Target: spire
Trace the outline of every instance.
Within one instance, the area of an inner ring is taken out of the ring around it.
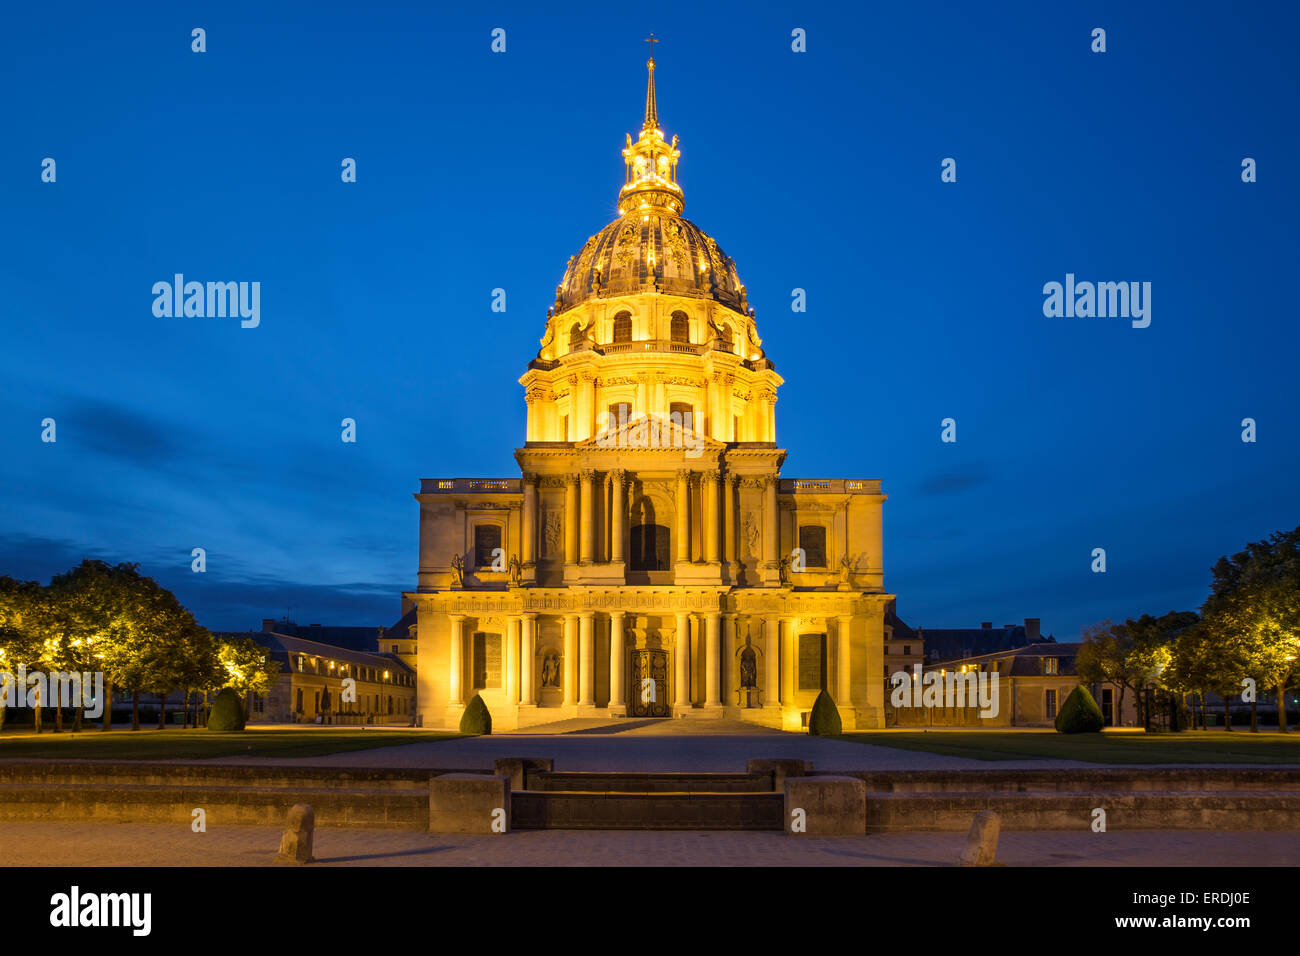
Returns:
[[[657,106],[656,102],[654,76],[655,62],[652,56],[647,62],[648,72],[648,79],[646,99],[645,118],[642,130],[658,129]]]
[[[682,191],[676,180],[676,165],[680,154],[677,148],[677,136],[673,137],[671,143],[665,141],[659,127],[655,81],[655,61],[652,54],[647,63],[648,75],[644,124],[635,143],[629,134],[623,154],[627,168],[625,184],[620,191],[619,200],[620,213],[625,215],[632,210],[647,210],[653,207],[674,216],[681,214],[683,206]],[[653,44],[659,41],[652,34],[645,42]]]
[[[658,129],[657,105],[656,101],[654,77],[655,63],[653,56],[653,48],[657,41],[652,32],[645,42],[649,43],[651,52],[650,57],[647,62],[648,74],[645,115],[643,130]]]

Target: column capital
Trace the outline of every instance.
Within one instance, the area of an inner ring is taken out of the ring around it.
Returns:
[[[593,481],[597,476],[597,472],[593,469],[584,469],[579,472],[579,476],[582,481]]]
[[[537,612],[523,612],[521,615],[522,619],[531,623],[535,623],[539,615]]]
[[[689,481],[694,473],[692,469],[686,468],[681,468],[676,471],[676,476],[679,481]]]
[[[456,613],[448,613],[447,618],[453,623],[462,623],[467,615]]]
[[[711,469],[702,472],[701,477],[705,480],[711,482],[716,482],[720,476],[720,472],[715,469]]]
[[[539,475],[533,472],[525,472],[521,474],[521,479],[524,485],[529,485],[536,486],[539,482]]]

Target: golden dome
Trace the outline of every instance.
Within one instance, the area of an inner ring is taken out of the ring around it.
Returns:
[[[654,80],[655,61],[652,57],[647,63],[649,73],[644,124],[635,143],[628,134],[623,152],[626,168],[626,181],[620,190],[618,206],[621,217],[587,240],[580,252],[570,258],[561,284],[557,288],[552,314],[558,314],[592,298],[655,292],[713,300],[747,317],[749,313],[744,287],[739,280],[734,263],[703,230],[681,216],[685,199],[676,178],[678,137],[666,143],[659,128]]]
[[[711,299],[743,315],[749,315],[744,286],[740,283],[733,260],[727,256],[714,240],[687,219],[666,214],[653,207],[646,210],[632,210],[589,238],[578,254],[570,258],[562,283],[557,287],[554,311],[556,315],[592,298],[655,292],[698,298]]]

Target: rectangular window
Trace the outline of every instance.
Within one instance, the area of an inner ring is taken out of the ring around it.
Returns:
[[[617,402],[609,405],[607,410],[608,414],[605,430],[613,432],[625,425],[631,418],[631,403],[625,402]]]
[[[800,634],[798,640],[798,690],[826,690],[826,634]]]
[[[475,526],[474,533],[474,548],[475,568],[490,569],[497,557],[495,553],[502,545],[502,531],[501,526],[493,524],[480,524]]]
[[[1043,673],[1046,675],[1056,675],[1058,672],[1056,658],[1043,658]]]
[[[1053,689],[1045,691],[1045,718],[1054,720],[1057,715],[1057,691]]]
[[[690,403],[674,402],[670,404],[670,419],[674,424],[679,423],[684,429],[693,429],[693,407]]]
[[[816,525],[812,526],[800,526],[799,531],[799,547],[804,551],[806,568],[823,568],[827,567],[826,558],[826,530],[824,526]]]
[[[1112,689],[1103,687],[1101,697],[1101,707],[1104,726],[1114,726],[1114,694]]]
[[[502,665],[501,658],[501,635],[478,632],[473,635],[473,685],[474,689],[501,688]]]
[[[902,652],[904,656],[911,656],[911,645],[903,645],[903,652]]]

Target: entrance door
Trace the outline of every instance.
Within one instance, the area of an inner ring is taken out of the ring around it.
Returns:
[[[630,715],[638,717],[669,717],[669,704],[667,682],[668,664],[666,650],[639,649],[632,652],[631,681],[628,696]],[[647,694],[643,691],[643,681],[647,678],[651,679],[653,693]]]

